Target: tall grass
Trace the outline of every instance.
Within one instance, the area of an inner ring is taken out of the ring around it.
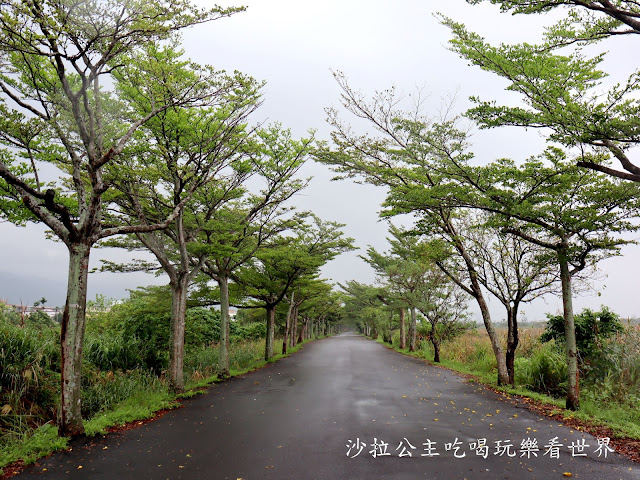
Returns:
[[[109,371],[116,370],[129,370],[148,366],[145,360],[146,348],[139,339],[134,336],[126,336],[113,332],[105,333],[91,333],[86,336],[84,344],[83,355],[84,362],[92,365],[101,370]]]
[[[566,395],[567,376],[567,367],[566,358],[562,350],[553,342],[549,342],[531,350],[528,356],[518,356],[515,360],[514,371],[516,384],[523,386],[533,391],[550,395],[556,397],[561,397]]]
[[[55,415],[55,403],[59,386],[59,359],[58,334],[53,330],[28,327],[23,328],[6,323],[0,323],[0,433],[4,435],[10,430],[22,430],[32,425],[46,421]]]
[[[640,329],[629,327],[614,337],[607,340],[600,350],[594,353],[584,365],[585,381],[589,388],[589,396],[595,401],[602,403],[614,403],[637,407],[640,403]]]
[[[98,413],[112,409],[125,400],[138,394],[144,392],[148,394],[166,391],[166,383],[151,372],[138,369],[126,371],[103,371],[85,368],[83,372],[82,387],[82,414],[84,418],[90,418]]]
[[[218,358],[219,346],[215,345],[209,347],[193,349],[185,354],[184,371],[191,383],[199,383],[202,379],[210,378],[216,374],[218,370]],[[229,364],[231,372],[243,371],[262,360],[264,357],[265,339],[251,340],[240,339],[236,337],[234,341],[230,344],[229,353]]]

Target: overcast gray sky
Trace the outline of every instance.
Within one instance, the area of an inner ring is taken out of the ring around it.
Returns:
[[[326,0],[318,3],[290,0],[249,0],[247,11],[185,32],[183,45],[187,55],[198,62],[229,70],[238,70],[267,82],[262,105],[252,121],[281,122],[298,136],[304,136],[308,129],[316,129],[318,138],[328,139],[329,129],[325,122],[324,108],[339,105],[339,89],[331,74],[332,69],[344,72],[352,87],[370,93],[395,85],[407,94],[419,87],[429,94],[434,106],[440,98],[456,94],[456,110],[465,111],[470,95],[513,103],[519,98],[504,91],[506,83],[493,75],[470,66],[446,48],[450,32],[433,17],[436,10],[463,23],[493,42],[537,41],[540,37],[543,25],[551,22],[554,17],[514,17],[500,13],[496,7],[489,5],[470,6],[463,0],[440,2],[425,0],[368,1],[362,0]],[[374,281],[374,273],[357,255],[371,245],[382,251],[386,248],[386,225],[378,221],[377,213],[385,194],[382,189],[346,182],[331,182],[332,173],[325,166],[309,164],[302,175],[314,177],[309,188],[294,200],[300,208],[313,210],[323,218],[343,222],[348,235],[355,238],[361,251],[339,257],[324,269],[326,277],[342,282],[352,279],[367,282]],[[42,226],[16,227],[6,222],[0,224],[0,299],[30,304],[44,296],[49,300],[48,305],[63,305],[66,288],[67,253],[64,245],[46,240]],[[624,316],[640,316],[640,309],[634,297],[637,283],[628,267],[640,265],[640,246],[628,246],[623,251],[624,256],[600,262],[602,280],[593,282],[596,293],[576,299],[576,308],[606,304]],[[487,162],[500,157],[523,159],[542,150],[545,142],[538,132],[513,128],[473,133],[473,148],[478,162]],[[128,295],[125,289],[152,283],[165,283],[166,279],[140,274],[100,274],[90,274],[89,295],[92,299],[98,293],[118,298]],[[627,38],[605,44],[612,51],[603,68],[625,77],[634,66],[622,61]],[[542,320],[545,312],[558,312],[562,306],[558,298],[549,297],[523,309],[528,320]],[[92,265],[97,267],[100,258],[121,258],[121,253],[95,249],[92,254]],[[498,320],[502,317],[496,301],[492,302]],[[238,5],[224,1],[222,5]]]

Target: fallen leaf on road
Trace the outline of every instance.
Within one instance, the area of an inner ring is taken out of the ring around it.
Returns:
[[[571,472],[565,472],[564,471],[563,476],[567,477],[571,477],[573,476]]]

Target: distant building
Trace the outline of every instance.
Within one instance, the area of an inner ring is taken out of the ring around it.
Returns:
[[[6,308],[11,308],[15,311],[19,313],[23,316],[27,316],[36,311],[40,311],[48,315],[50,318],[55,319],[58,314],[62,310],[58,307],[52,307],[21,305],[9,304],[6,299],[0,299],[0,304]]]

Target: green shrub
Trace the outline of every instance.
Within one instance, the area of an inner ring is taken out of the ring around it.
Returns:
[[[600,311],[594,312],[589,309],[585,309],[574,317],[578,358],[581,363],[599,350],[601,350],[606,339],[622,331],[622,325],[618,316],[606,307],[604,305]],[[553,315],[547,314],[548,319],[545,331],[540,338],[540,342],[547,342],[553,339],[559,343],[564,343],[565,338],[564,327],[564,318],[559,315]]]
[[[185,345],[194,347],[197,346],[202,347],[210,344],[214,341],[219,341],[220,335],[220,314],[219,312],[200,307],[188,308],[186,313],[185,336]],[[234,323],[230,323],[230,330],[233,330]]]
[[[56,324],[50,316],[44,312],[40,310],[33,311],[26,319],[25,323],[32,326],[43,328],[48,328],[56,326]]]
[[[113,332],[107,332],[107,335],[112,334],[121,335],[121,338],[135,338],[144,348],[140,353],[143,361],[146,368],[152,369],[157,373],[166,368],[168,361],[169,329],[170,317],[169,313],[164,314],[140,311],[135,311],[123,318],[119,324],[119,331]]]
[[[20,313],[16,311],[13,307],[6,306],[5,304],[0,302],[0,323],[10,323],[16,325],[20,325],[22,322]]]
[[[232,322],[231,325],[235,325],[238,332],[242,332],[241,337],[245,339],[252,339],[257,340],[262,338],[266,338],[266,326],[265,322],[260,322],[252,323],[247,325],[239,326],[236,322]]]

